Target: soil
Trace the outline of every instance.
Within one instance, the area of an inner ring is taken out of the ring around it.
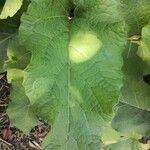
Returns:
[[[0,75],[0,150],[41,150],[41,144],[45,136],[46,136],[49,131],[49,126],[45,122],[41,121],[40,120],[41,124],[37,126],[32,129],[29,135],[26,135],[16,127],[11,127],[10,123],[9,118],[6,113],[6,110],[8,106],[9,100],[10,86],[7,81],[6,74],[6,73]]]

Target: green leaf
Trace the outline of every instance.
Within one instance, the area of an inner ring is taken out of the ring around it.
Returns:
[[[10,120],[11,126],[15,126],[22,129],[27,135],[33,126],[37,125],[38,121],[31,109],[29,100],[25,93],[24,87],[22,86],[23,76],[23,69],[26,67],[30,60],[30,57],[31,53],[27,51],[24,47],[19,44],[19,40],[17,36],[18,28],[20,24],[20,16],[22,15],[23,11],[25,11],[28,5],[28,2],[25,2],[20,11],[11,18],[3,19],[5,20],[0,20],[0,68],[0,72],[8,71],[7,72],[7,78],[12,85],[11,93],[9,98],[12,100],[9,104],[9,106],[7,112],[9,116]]]
[[[121,70],[122,64],[122,52],[125,44],[126,34],[124,31],[124,23],[119,20],[115,22],[111,17],[109,8],[105,10],[105,6],[110,6],[111,12],[113,8],[115,14],[118,3],[111,3],[115,6],[109,5],[109,1],[99,3],[96,1],[97,6],[90,10],[91,15],[88,19],[88,9],[85,9],[84,13],[81,12],[82,8],[87,8],[94,5],[93,2],[84,2],[84,7],[80,6],[78,2],[73,5],[75,9],[75,16],[72,20],[68,19],[68,12],[71,8],[67,0],[59,1],[45,0],[39,1],[32,1],[27,12],[28,15],[24,14],[22,17],[22,21],[20,29],[20,36],[27,49],[32,52],[31,62],[25,71],[25,78],[23,84],[27,94],[38,116],[46,119],[52,127],[52,131],[47,137],[43,145],[43,149],[66,149],[83,150],[87,149],[92,150],[100,149],[100,136],[103,128],[106,123],[105,121],[110,120],[112,113],[112,107],[118,98],[120,88],[122,85],[122,74]],[[106,22],[100,15],[98,20],[94,21],[96,17],[92,18],[93,13],[99,14],[100,10],[113,22]]]
[[[0,15],[0,19],[5,19],[9,16],[10,17],[14,16],[21,7],[21,6],[23,2],[23,0],[6,0],[5,4],[2,10]]]
[[[140,109],[144,110],[149,111],[150,103],[150,86],[146,83],[143,81],[143,74],[145,73],[141,72],[140,68],[142,65],[137,66],[136,70],[137,72],[137,76],[131,75],[132,74],[125,76],[125,80],[123,88],[121,90],[120,101],[127,104]],[[136,66],[131,66],[134,67]],[[133,70],[134,72],[134,69]]]
[[[7,58],[7,51],[6,51],[10,40],[13,36],[14,37],[17,31],[17,29],[19,25],[19,20],[18,16],[14,16],[16,17],[10,18],[12,19],[0,20],[0,28],[1,26],[0,31],[0,72],[4,72],[5,71],[4,66],[4,62]]]
[[[109,125],[105,126],[105,129],[102,135],[102,139],[103,145],[106,145],[104,146],[109,145],[110,145],[114,143],[116,143],[120,141],[128,139],[128,137],[126,137],[121,133],[117,132],[116,130],[111,127],[111,124],[107,124]]]
[[[103,22],[103,26],[117,22],[122,21],[124,19],[121,14],[121,10],[122,6],[120,5],[119,1],[113,0],[105,1],[105,2],[101,0],[89,1],[77,0],[73,0],[75,7],[76,5],[75,12],[77,17],[81,17],[81,15],[88,17],[91,22],[100,23],[98,22]],[[94,10],[97,13],[93,13]],[[105,13],[106,12],[108,13]]]
[[[23,75],[23,71],[18,69],[9,69],[8,72],[8,79],[10,83],[11,81],[12,87],[12,88],[10,96],[10,100],[12,100],[9,104],[9,106],[7,110],[7,114],[9,115],[9,119],[10,119],[11,126],[14,126],[20,129],[26,134],[28,134],[33,127],[39,123],[39,122],[32,110],[29,99],[28,98],[25,94],[25,91],[23,86],[22,85]]]
[[[127,15],[126,18],[126,23],[129,27],[129,36],[132,32],[132,36],[133,35],[141,34],[141,30],[142,32],[142,36],[140,40],[141,41],[134,41],[134,43],[132,43],[128,42],[126,50],[124,54],[124,65],[123,69],[124,75],[124,85],[121,91],[121,95],[120,98],[121,102],[126,103],[132,106],[145,110],[149,110],[150,104],[150,95],[149,90],[150,92],[150,86],[146,83],[143,80],[143,76],[148,74],[149,72],[149,66],[147,62],[149,58],[150,54],[149,53],[149,44],[148,46],[149,40],[149,25],[145,26],[149,21],[150,17],[150,11],[149,6],[150,2],[146,0],[141,1],[137,1],[137,2],[134,8],[133,6],[134,4],[134,0],[130,1],[124,1],[125,5],[124,4],[124,9],[126,8],[125,14]],[[127,6],[128,5],[131,7],[127,8]],[[143,59],[146,62],[142,62]],[[131,15],[128,14],[129,11]],[[142,59],[139,58],[141,57]]]
[[[147,150],[149,146],[147,145],[141,144],[137,141],[133,139],[129,139],[127,140],[121,141],[110,145],[106,146],[105,150]]]
[[[140,46],[138,48],[137,54],[140,58],[141,57],[142,60],[147,62],[149,65],[150,61],[150,25],[147,25],[143,27],[142,30],[142,38],[139,43]]]
[[[137,108],[123,103],[119,103],[117,113],[116,111],[116,116],[114,118],[112,122],[112,127],[118,131],[125,134],[129,136],[129,137],[140,138],[140,136],[150,136],[150,130],[149,126],[150,122],[150,113],[148,111]]]
[[[118,111],[117,109],[116,115],[112,122],[112,126],[118,131],[124,134],[126,134],[130,137],[135,137],[149,135],[149,123],[150,125],[149,118],[150,96],[150,86],[146,83],[143,80],[143,76],[147,74],[149,72],[148,69],[149,67],[146,62],[142,61],[142,59],[141,58],[137,56],[139,45],[138,46],[139,40],[134,43],[128,41],[126,50],[124,53],[124,65],[123,69],[124,75],[124,85],[121,90],[120,101],[121,102],[118,106]],[[134,0],[130,1],[124,1],[126,7],[124,7],[126,11],[126,23],[128,26],[129,30],[128,34],[129,36],[134,35],[141,34],[141,29],[142,31],[142,36],[141,41],[147,41],[149,32],[146,31],[144,26],[148,24],[150,16],[149,1],[145,0],[141,1],[136,1],[136,6]],[[149,54],[144,55],[147,57]],[[145,30],[142,30],[143,26]]]
[[[8,40],[10,37],[9,36],[7,37],[1,34],[0,35],[0,73],[4,72],[4,65],[3,67],[4,63],[4,62],[6,58],[6,52]]]
[[[4,67],[4,63],[7,58],[7,51],[8,45],[11,45],[11,48],[10,46],[9,51],[13,51],[11,50],[10,49],[13,49],[14,52],[14,49],[15,45],[13,46],[12,42],[18,31],[18,30],[20,23],[20,17],[25,10],[26,10],[29,3],[30,2],[25,1],[20,10],[20,11],[11,18],[9,18],[2,20],[0,18],[0,73],[6,71],[6,68]],[[19,65],[22,66],[26,63],[26,60],[22,60],[27,58],[25,58],[26,55],[22,57],[20,61],[18,61]],[[14,57],[19,57],[17,50],[18,50],[20,45],[19,45],[17,49],[13,54]],[[13,66],[15,62],[11,62],[14,63],[12,64],[9,62],[8,61],[9,65],[12,65],[13,68]],[[16,47],[17,45],[17,40],[16,42]],[[17,52],[17,56],[15,56],[14,55],[16,55]],[[23,49],[22,47],[21,49]],[[9,43],[10,41],[10,44]],[[22,54],[23,56],[23,53]]]
[[[143,55],[140,54],[140,50],[144,51],[145,49],[145,47],[143,47],[143,43],[147,48],[149,47],[145,44],[148,43],[148,39],[149,40],[147,36],[149,32],[145,32],[147,31],[147,27],[150,27],[148,26],[147,26],[143,28],[141,45],[139,50],[138,50],[138,46],[136,43],[130,44],[130,51],[129,58],[127,52],[128,54],[127,50],[124,54],[124,61],[125,61],[123,69],[124,75],[124,85],[122,89],[121,90],[120,101],[122,102],[140,109],[146,110],[148,111],[150,107],[150,87],[143,79],[143,77],[145,74],[146,76],[149,71],[149,65],[136,55],[138,51],[138,54],[142,57],[146,57],[144,58],[142,59],[146,59],[148,58],[145,58],[149,56],[149,54]]]
[[[16,34],[16,36],[12,38],[9,42],[8,48],[7,49],[7,53],[8,59],[5,63],[5,67],[7,70],[7,76],[8,82],[12,84],[11,91],[11,93],[9,97],[11,101],[8,106],[7,113],[9,117],[11,125],[12,126],[14,126],[20,129],[26,134],[28,134],[33,127],[39,123],[39,122],[32,110],[28,97],[26,96],[24,87],[22,85],[24,74],[23,69],[25,69],[25,68],[30,61],[30,53],[24,47],[19,44],[18,36]]]
[[[29,63],[31,58],[31,52],[27,51],[24,46],[20,45],[20,43],[17,34],[16,36],[12,38],[9,42],[9,44],[7,48],[7,61],[5,61],[5,68],[6,70],[11,68],[24,70]]]
[[[138,35],[138,34],[140,35],[141,34],[141,30],[143,27],[143,26],[147,25],[150,19],[150,11],[149,7],[150,5],[150,1],[148,0],[121,0],[122,5],[121,12],[123,14],[126,21],[126,25],[128,28],[128,35],[131,36],[135,34]]]
[[[124,65],[123,69],[124,75],[124,85],[121,90],[120,101],[121,102],[118,106],[118,111],[117,109],[116,115],[113,120],[112,123],[113,128],[122,133],[126,134],[130,137],[146,136],[146,135],[150,136],[149,124],[150,124],[149,118],[150,116],[149,112],[150,102],[150,86],[146,83],[144,82],[143,77],[145,75],[147,67],[148,67],[146,63],[139,57],[137,55],[138,45],[133,43],[128,45],[130,49],[130,53],[128,56],[128,51],[125,51],[124,56]]]
[[[131,132],[132,134],[131,129],[129,132],[128,130],[128,135],[126,134],[120,133],[116,131],[109,125],[107,126],[102,138],[103,144],[103,148],[101,149],[106,150],[147,150],[149,146],[149,144],[142,144],[139,142],[139,138],[142,138],[140,136],[138,139],[138,137],[131,138]],[[123,119],[120,120],[120,121],[122,124],[118,124],[119,127],[119,125],[123,126],[124,123],[124,128],[126,128],[126,124],[128,129],[128,122],[126,123],[125,124]],[[134,135],[136,132],[138,131],[134,132]],[[123,113],[126,114],[126,112]],[[119,112],[118,114],[120,115]],[[124,117],[123,115],[122,117]],[[118,123],[118,119],[117,122]],[[129,135],[130,133],[130,137]],[[125,118],[126,120],[126,117]]]

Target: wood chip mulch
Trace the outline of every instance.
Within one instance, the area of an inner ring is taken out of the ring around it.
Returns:
[[[48,133],[49,131],[49,126],[45,122],[41,121],[41,124],[37,126],[32,129],[29,135],[25,135],[18,129],[14,127],[11,127],[10,123],[9,118],[6,113],[6,110],[8,106],[9,100],[8,95],[9,97],[10,90],[10,86],[7,82],[6,73],[1,75],[0,76],[0,150],[41,150],[41,144],[44,138]]]

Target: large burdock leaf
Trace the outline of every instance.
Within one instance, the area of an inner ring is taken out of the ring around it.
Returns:
[[[31,104],[32,104],[37,115],[47,120],[52,127],[52,131],[47,137],[43,144],[43,148],[48,150],[52,149],[56,150],[57,149],[67,150],[71,149],[78,150],[100,150],[100,137],[103,131],[103,127],[108,120],[110,120],[112,113],[112,107],[118,99],[119,91],[122,84],[122,74],[121,70],[122,64],[122,57],[121,55],[124,48],[126,38],[126,34],[124,31],[124,23],[122,22],[118,12],[119,5],[118,1],[111,0],[101,1],[103,0],[89,1],[72,1],[75,3],[71,3],[67,0],[60,1],[48,0],[33,0],[26,14],[23,15],[20,30],[20,37],[27,49],[32,52],[32,56],[31,61],[25,71],[25,76],[23,84]]]
[[[0,15],[0,19],[6,19],[9,15],[11,17],[15,15],[19,9],[20,9],[23,2],[23,0],[6,0],[5,4],[2,10]]]

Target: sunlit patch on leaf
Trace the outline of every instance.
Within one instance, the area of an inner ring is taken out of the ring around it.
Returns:
[[[94,33],[90,32],[78,32],[77,34],[72,37],[70,42],[69,45],[69,54],[70,54],[69,56],[71,61],[75,63],[79,63],[84,62],[92,58],[98,51],[102,47],[102,43],[97,37]]]
[[[141,57],[142,60],[145,61],[150,61],[150,48],[143,42],[141,42],[137,52],[137,54],[140,58]]]

